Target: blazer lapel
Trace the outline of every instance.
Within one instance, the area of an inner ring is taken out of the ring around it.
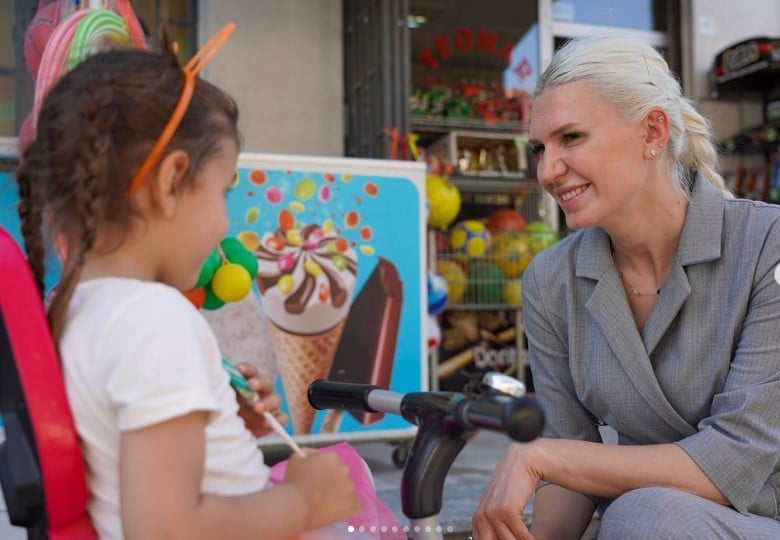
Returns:
[[[585,306],[600,328],[621,367],[625,370],[635,389],[663,421],[678,432],[685,434],[694,433],[695,429],[678,414],[663,394],[652,367],[647,349],[637,329],[618,274],[611,263],[609,240],[606,234],[598,229],[586,230],[577,264],[577,276],[595,279],[596,284]],[[680,277],[675,279],[676,286],[669,291],[667,305],[663,307],[664,319],[671,322],[690,291],[682,267],[678,270]],[[663,334],[659,326],[657,339]]]
[[[689,202],[689,207],[680,240],[676,259],[664,284],[655,306],[645,326],[643,338],[648,356],[652,353],[677,316],[683,305],[690,295],[692,289],[684,267],[717,259],[721,257],[721,243],[725,203],[723,193],[699,175],[695,180]]]

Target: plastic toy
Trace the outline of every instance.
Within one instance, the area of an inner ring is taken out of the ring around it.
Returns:
[[[466,277],[461,267],[455,262],[447,260],[439,260],[436,264],[436,272],[444,278],[447,283],[448,293],[448,301],[451,303],[457,303],[463,298],[466,288]]]
[[[467,279],[468,287],[467,294],[469,302],[481,304],[497,304],[501,303],[505,278],[500,269],[493,263],[486,261],[482,261],[470,265],[467,272]]]
[[[521,305],[522,299],[522,295],[521,280],[517,278],[515,279],[511,279],[505,282],[502,293],[502,296],[505,304],[517,306]]]
[[[258,270],[258,263],[253,253],[246,249],[240,241],[234,238],[225,238],[214,251],[212,251],[204,262],[198,280],[193,288],[184,292],[185,296],[197,307],[212,310],[220,308],[227,302],[233,302],[243,299],[250,291]]]
[[[530,248],[534,255],[551,246],[559,240],[559,235],[553,228],[545,223],[538,221],[527,223],[524,232],[528,235]]]
[[[427,273],[428,315],[436,315],[442,312],[446,306],[448,298],[448,288],[447,281],[440,275],[430,270]]]
[[[34,138],[35,126],[42,102],[48,91],[59,78],[85,58],[98,51],[113,47],[134,47],[144,50],[148,48],[142,28],[128,0],[105,0],[101,3],[105,9],[90,9],[70,0],[42,0],[38,5],[38,9],[26,31],[23,50],[26,64],[35,83],[35,92],[32,110],[24,120],[19,132],[18,145],[21,154],[28,143]]]
[[[508,278],[513,278],[521,275],[530,263],[534,255],[531,248],[531,244],[528,235],[523,232],[504,232],[497,236],[493,244],[493,259],[495,263]]]
[[[488,251],[490,247],[490,235],[484,223],[478,220],[469,219],[460,222],[453,228],[450,234],[450,244],[454,257],[465,260],[483,257]]]
[[[460,193],[456,187],[442,177],[431,174],[427,174],[426,179],[426,195],[430,208],[428,220],[428,224],[431,228],[446,229],[457,216],[460,211],[461,205],[461,198]]]
[[[486,222],[486,226],[489,232],[494,236],[504,232],[515,232],[522,231],[526,225],[525,219],[513,209],[509,208],[500,208],[489,215]]]
[[[436,317],[430,314],[427,318],[427,344],[429,353],[431,353],[437,349],[441,341],[441,327]]]
[[[60,20],[59,7],[57,1],[47,3],[41,2],[37,11],[30,23],[26,31],[24,39],[23,51],[25,62],[33,79],[37,77],[39,67],[42,56],[49,38]]]

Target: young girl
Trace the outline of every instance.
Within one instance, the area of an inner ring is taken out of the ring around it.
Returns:
[[[63,272],[49,307],[50,324],[62,358],[67,391],[83,449],[91,492],[90,513],[100,538],[288,538],[302,532],[343,520],[357,513],[359,506],[347,469],[333,453],[323,452],[291,460],[283,483],[268,487],[268,471],[254,439],[238,415],[236,396],[221,365],[221,354],[209,325],[180,292],[196,283],[202,262],[224,236],[228,226],[225,197],[234,180],[239,140],[236,104],[219,89],[183,70],[173,54],[117,50],[91,56],[62,78],[43,103],[34,139],[26,148],[18,175],[22,229],[35,279],[43,291],[44,238],[50,236],[63,262]]]

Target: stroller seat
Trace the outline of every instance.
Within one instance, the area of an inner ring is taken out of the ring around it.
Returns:
[[[79,443],[66,395],[60,363],[52,340],[43,307],[25,256],[13,238],[0,226],[0,409],[5,431],[5,439],[0,446],[0,480],[11,524],[26,528],[30,539],[71,540],[85,540],[98,538],[87,513],[88,492]]]

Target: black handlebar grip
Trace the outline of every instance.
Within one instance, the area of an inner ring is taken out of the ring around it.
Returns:
[[[518,399],[512,399],[510,403],[505,406],[503,410],[503,422],[507,435],[514,440],[520,442],[529,442],[535,439],[541,435],[544,425],[544,415],[542,409],[536,401],[528,398],[520,398]]]
[[[466,429],[486,428],[499,432],[506,432],[509,437],[518,442],[528,442],[538,437],[541,433],[544,423],[544,417],[541,409],[535,401],[528,398],[513,398],[506,396],[488,396],[466,399],[461,401],[455,411],[456,421]]]
[[[307,398],[312,407],[319,410],[330,409],[341,409],[357,411],[378,412],[368,406],[368,394],[381,387],[374,385],[347,383],[339,383],[318,379],[311,383],[307,392]]]

